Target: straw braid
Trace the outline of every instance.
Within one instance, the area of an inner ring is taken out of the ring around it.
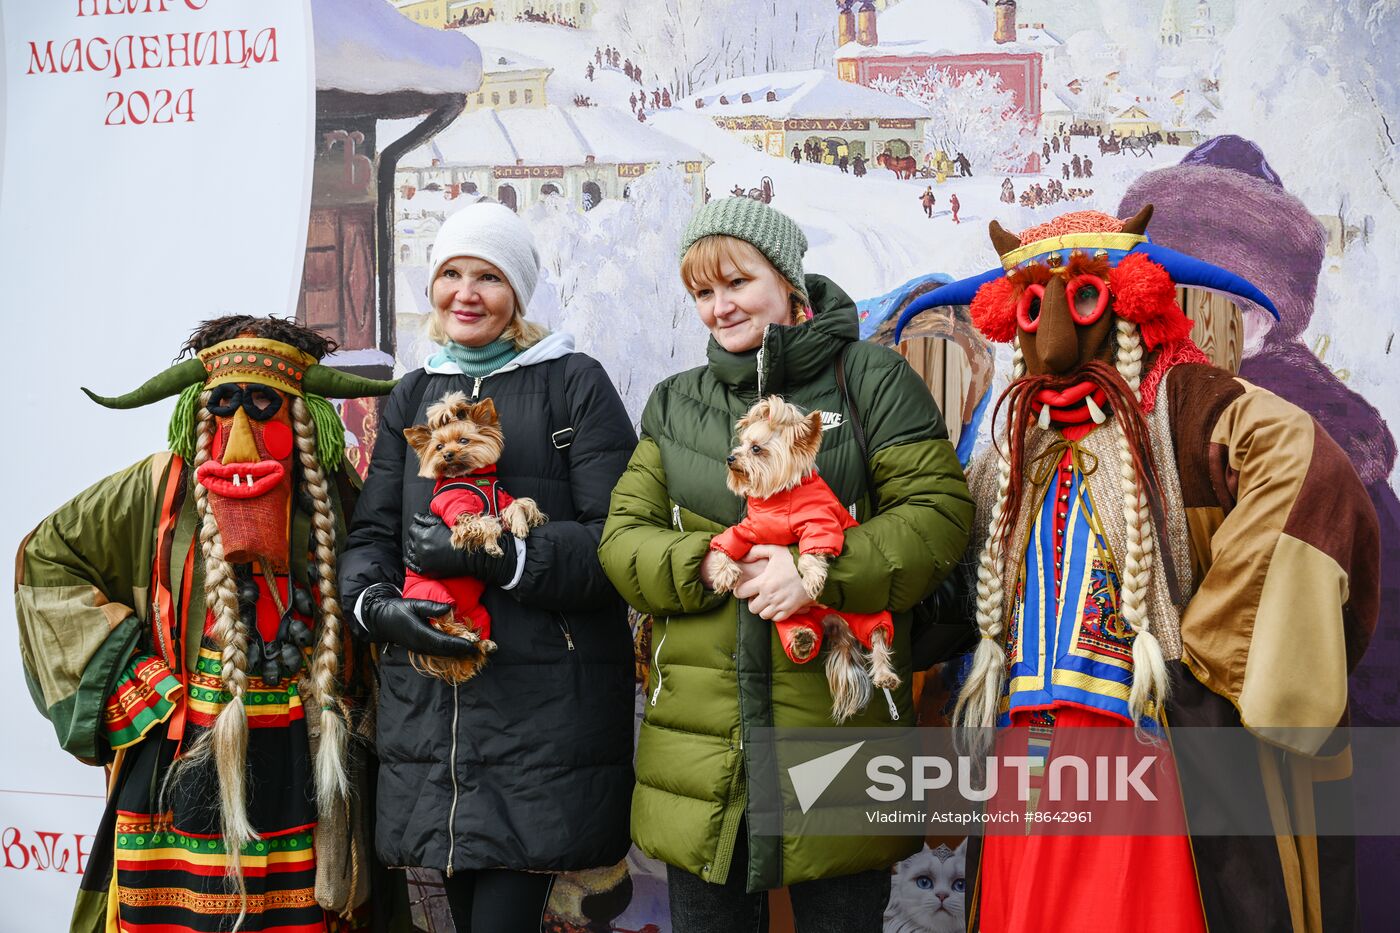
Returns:
[[[1005,676],[1006,656],[1002,645],[1005,613],[1004,580],[1005,554],[1002,546],[1006,506],[1012,478],[1009,456],[999,455],[997,459],[998,473],[997,495],[988,526],[987,539],[980,555],[977,574],[977,622],[981,637],[975,651],[969,676],[955,704],[952,721],[967,728],[990,729],[994,727]],[[1018,340],[1013,347],[1012,382],[1025,376],[1025,366]],[[1025,427],[1008,418],[1008,439]]]
[[[233,927],[237,931],[247,912],[247,888],[241,865],[241,848],[258,838],[249,820],[247,809],[247,762],[248,724],[243,698],[248,686],[247,663],[247,635],[239,609],[233,571],[225,556],[220,533],[208,503],[208,493],[202,483],[194,483],[194,492],[200,524],[200,543],[204,563],[206,603],[214,617],[213,640],[220,648],[220,675],[225,693],[230,697],[221,710],[213,726],[199,737],[170,773],[168,780],[212,759],[219,787],[220,827],[227,857],[226,874],[235,881],[240,897],[240,913]],[[215,430],[214,419],[206,407],[211,393],[205,392],[199,397],[198,430],[193,468],[197,468],[209,459]]]
[[[1120,570],[1120,614],[1134,632],[1133,653],[1134,676],[1129,701],[1129,710],[1136,724],[1146,715],[1150,703],[1163,704],[1167,694],[1167,675],[1161,647],[1152,631],[1147,609],[1154,561],[1154,534],[1149,503],[1140,485],[1126,434],[1120,427],[1117,433],[1120,475],[1127,540],[1126,560]],[[1143,351],[1139,327],[1120,319],[1117,323],[1117,351],[1115,363],[1119,373],[1136,394],[1139,389],[1142,367]]]
[[[342,634],[342,616],[337,596],[335,527],[330,502],[330,491],[325,473],[317,457],[317,426],[304,400],[293,397],[291,412],[305,489],[313,505],[312,525],[315,543],[314,557],[318,572],[320,634],[313,655],[311,677],[315,700],[321,707],[320,727],[321,731],[316,764],[316,785],[319,804],[324,811],[348,797],[348,780],[345,763],[347,727],[339,706],[339,674]]]

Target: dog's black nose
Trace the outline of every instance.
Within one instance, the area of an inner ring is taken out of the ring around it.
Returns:
[[[732,464],[735,462],[736,458],[733,454],[727,457],[727,463]]]

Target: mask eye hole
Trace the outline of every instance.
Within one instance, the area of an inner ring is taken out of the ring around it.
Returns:
[[[1044,286],[1037,284],[1027,285],[1018,302],[1016,311],[1018,327],[1024,332],[1033,333],[1037,330],[1039,321],[1042,300],[1044,293]]]
[[[265,386],[251,383],[243,392],[242,405],[247,416],[256,421],[265,421],[273,417],[282,408],[282,398],[277,392]]]
[[[232,416],[243,403],[243,391],[237,384],[227,383],[214,388],[207,406],[210,413],[222,417]]]
[[[1066,298],[1075,323],[1082,326],[1092,324],[1100,318],[1106,308],[1110,294],[1106,283],[1100,277],[1090,274],[1084,274],[1075,277],[1066,283]]]

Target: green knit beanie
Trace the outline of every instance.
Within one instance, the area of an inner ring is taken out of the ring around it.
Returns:
[[[805,291],[802,260],[808,246],[807,239],[796,223],[786,215],[760,201],[745,197],[736,196],[711,201],[694,214],[682,238],[680,252],[682,258],[696,241],[706,236],[721,235],[744,240],[759,250],[790,283]]]

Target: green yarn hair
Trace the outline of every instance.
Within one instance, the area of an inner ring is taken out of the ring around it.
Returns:
[[[187,462],[193,460],[195,451],[195,416],[199,398],[204,388],[202,382],[187,386],[181,391],[168,426],[168,448]]]
[[[343,422],[331,403],[324,397],[308,393],[304,398],[316,430],[317,456],[323,468],[328,471],[336,471],[340,466],[344,457],[345,443],[345,428]]]

